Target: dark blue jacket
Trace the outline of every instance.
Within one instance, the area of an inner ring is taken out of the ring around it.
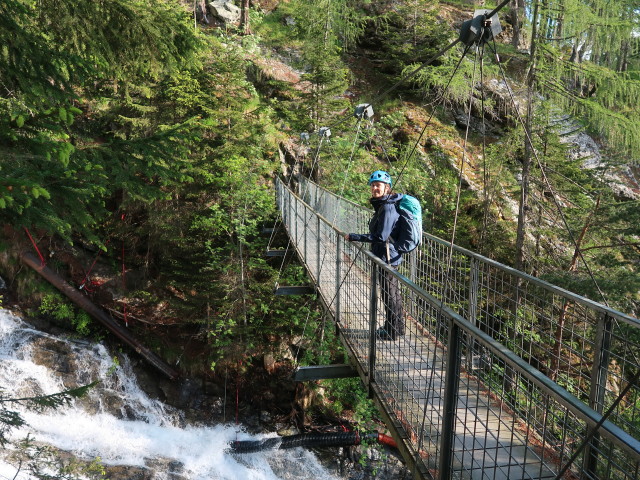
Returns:
[[[397,223],[399,215],[394,204],[402,199],[403,194],[390,194],[377,199],[371,197],[370,202],[374,208],[375,212],[369,223],[369,234],[361,234],[349,233],[349,239],[353,241],[372,243],[372,253],[381,259],[386,263],[396,266],[400,264],[402,260],[401,255],[396,249],[391,241],[389,241],[389,254],[390,262],[387,261],[387,241],[392,235]]]

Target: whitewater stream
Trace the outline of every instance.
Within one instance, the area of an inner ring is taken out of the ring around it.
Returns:
[[[149,397],[140,389],[126,358],[120,355],[116,364],[104,346],[60,338],[36,330],[6,310],[0,308],[0,391],[12,398],[55,393],[98,380],[100,385],[91,390],[87,397],[74,401],[70,405],[36,413],[11,403],[8,408],[19,412],[28,425],[12,431],[10,438],[14,440],[23,439],[28,434],[37,441],[71,453],[84,461],[99,458],[105,466],[143,467],[154,473],[144,477],[156,480],[183,479],[328,479],[337,478],[323,467],[313,453],[300,448],[236,455],[225,452],[229,442],[236,440],[259,439],[267,436],[251,436],[236,425],[186,425],[180,412]],[[34,478],[7,459],[8,449],[0,449],[0,480],[29,480]],[[45,367],[41,357],[46,357],[56,368]]]

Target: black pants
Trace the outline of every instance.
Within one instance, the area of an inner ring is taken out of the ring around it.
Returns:
[[[394,338],[405,334],[405,322],[403,314],[403,304],[398,282],[398,278],[391,273],[381,269],[378,275],[379,287],[381,292],[381,296],[385,311],[385,318],[384,329]],[[397,270],[397,267],[391,266],[392,269]]]

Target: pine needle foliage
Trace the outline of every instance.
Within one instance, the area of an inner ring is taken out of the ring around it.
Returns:
[[[366,32],[360,37],[359,44],[368,51],[372,59],[378,65],[377,69],[395,81],[409,66],[419,64],[436,54],[443,46],[447,44],[452,33],[449,27],[443,25],[437,16],[439,11],[439,2],[435,2],[423,0],[410,0],[401,2],[375,2],[368,6],[371,12],[367,20]],[[439,59],[433,63],[436,67],[442,64],[443,59]],[[404,89],[412,85],[402,85],[400,89]]]
[[[542,95],[552,98],[557,105],[581,119],[588,128],[605,140],[612,150],[636,157],[640,154],[640,112],[638,108],[640,97],[640,85],[636,71],[630,59],[633,49],[638,47],[637,29],[640,25],[640,16],[636,6],[627,0],[618,0],[611,2],[565,0],[558,2],[541,2],[537,0],[533,2],[535,15],[532,20],[535,34],[532,40],[535,68],[534,77]]]
[[[27,423],[18,412],[9,409],[8,406],[12,405],[21,405],[34,411],[40,411],[50,408],[54,409],[65,405],[69,405],[73,400],[85,396],[90,389],[97,385],[97,380],[92,383],[53,394],[43,395],[36,395],[28,397],[12,397],[8,395],[3,391],[0,391],[0,446],[5,447],[10,441],[7,437],[8,433],[14,428],[21,427]]]
[[[189,178],[184,162],[195,125],[187,118],[179,124],[161,124],[153,118],[157,108],[152,99],[158,82],[184,69],[199,67],[198,56],[206,42],[190,27],[188,14],[174,2],[159,0],[151,2],[128,0],[85,2],[72,0],[54,1],[9,0],[1,5],[0,36],[4,47],[0,56],[0,170],[0,220],[18,227],[34,227],[57,234],[70,241],[73,234],[79,234],[91,241],[97,241],[95,230],[109,213],[105,204],[122,189],[129,191],[129,198],[151,202],[166,195],[160,187]]]

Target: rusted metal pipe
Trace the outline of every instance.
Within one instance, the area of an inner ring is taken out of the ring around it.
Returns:
[[[42,264],[39,259],[29,252],[22,252],[21,257],[23,263],[32,268],[44,278],[57,288],[65,295],[76,305],[85,311],[93,318],[102,324],[122,341],[131,347],[146,360],[172,380],[178,379],[179,373],[168,365],[155,354],[143,345],[123,327],[80,292],[47,266]]]

